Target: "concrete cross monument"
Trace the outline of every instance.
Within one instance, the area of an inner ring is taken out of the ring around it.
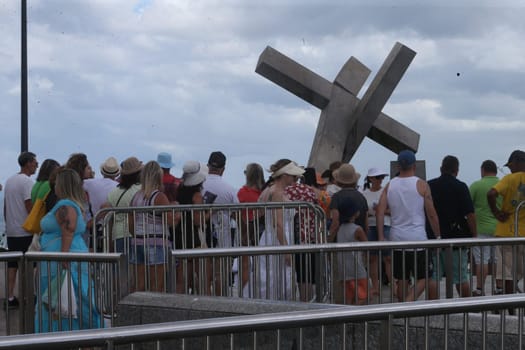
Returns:
[[[334,161],[349,162],[363,140],[367,136],[395,153],[405,149],[417,150],[419,142],[419,134],[381,112],[387,101],[414,57],[416,53],[400,43],[396,43],[361,100],[356,96],[368,77],[371,71],[355,58],[351,57],[344,65],[332,83],[269,46],[261,54],[256,68],[256,72],[322,110],[308,164],[321,171],[328,168],[329,164]]]

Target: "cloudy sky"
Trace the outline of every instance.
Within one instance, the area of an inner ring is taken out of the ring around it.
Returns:
[[[172,172],[180,177],[183,162],[192,159],[206,162],[210,151],[221,150],[229,157],[225,178],[237,188],[243,184],[243,167],[250,162],[258,162],[266,169],[279,158],[290,158],[304,165],[308,158],[320,111],[254,72],[260,53],[269,45],[304,65],[331,81],[349,57],[353,55],[373,71],[359,95],[363,93],[395,43],[399,41],[418,53],[385,107],[384,112],[421,134],[418,158],[426,160],[427,178],[438,176],[441,159],[449,153],[460,158],[460,178],[469,184],[479,177],[479,166],[484,159],[494,159],[498,165],[504,164],[512,150],[525,147],[525,20],[525,5],[513,5],[518,1],[442,1],[438,2],[383,0],[271,0],[267,1],[219,0],[28,0],[29,128],[29,149],[37,154],[40,161],[51,157],[63,163],[72,152],[85,152],[95,170],[110,155],[120,160],[133,155],[144,161],[154,159],[159,151],[172,152],[176,165]],[[0,143],[0,183],[18,170],[16,159],[20,150],[20,3],[13,0],[0,0]],[[362,174],[374,165],[388,169],[395,154],[367,139],[351,161]]]

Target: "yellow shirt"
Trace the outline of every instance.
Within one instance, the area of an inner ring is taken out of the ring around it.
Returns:
[[[525,172],[517,172],[512,174],[507,175],[500,180],[494,187],[498,193],[502,198],[501,210],[510,214],[509,218],[504,222],[497,221],[495,236],[504,237],[511,237],[515,235],[515,212],[516,208],[520,202],[525,201]],[[525,236],[525,206],[522,206],[519,215],[519,219],[518,226],[519,236]]]

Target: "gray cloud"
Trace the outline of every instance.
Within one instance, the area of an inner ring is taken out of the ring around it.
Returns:
[[[238,187],[243,181],[242,169],[247,162],[258,161],[266,167],[279,158],[288,157],[304,164],[307,160],[320,111],[253,72],[258,56],[268,44],[331,81],[347,59],[353,55],[371,68],[373,77],[397,40],[417,51],[416,57],[385,108],[387,113],[421,133],[421,146],[417,156],[426,159],[429,177],[436,174],[444,154],[456,154],[462,163],[460,176],[468,182],[477,178],[479,165],[484,159],[505,160],[512,149],[522,147],[524,95],[522,86],[525,57],[521,43],[525,30],[523,22],[524,9],[504,0],[494,7],[491,2],[442,2],[438,5],[422,5],[417,1],[326,1],[273,1],[257,4],[239,0],[215,2],[153,1],[138,11],[138,1],[87,1],[33,0],[29,9],[30,147],[42,158],[52,157],[62,162],[73,152],[86,152],[95,168],[111,154],[121,159],[133,154],[144,160],[153,159],[159,151],[172,151],[177,165],[173,172],[180,172],[184,160],[195,159],[205,162],[211,150],[222,149],[228,156],[227,178]],[[0,134],[3,144],[0,160],[0,182],[16,171],[16,158],[19,148],[19,7],[9,0],[0,3],[0,26],[4,40],[0,52]],[[370,166],[386,166],[396,155],[367,140],[352,161],[363,173]]]

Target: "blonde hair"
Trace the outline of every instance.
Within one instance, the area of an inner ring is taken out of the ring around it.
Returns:
[[[58,170],[56,173],[55,186],[55,190],[59,189],[58,190],[61,196],[61,199],[69,199],[73,201],[84,211],[87,200],[85,192],[82,185],[82,181],[79,174],[75,170],[68,168],[58,168]]]
[[[154,191],[162,189],[162,181],[163,173],[162,169],[159,164],[155,161],[148,161],[143,168],[141,174],[141,181],[142,189],[144,196],[144,198],[148,198],[152,195]]]

